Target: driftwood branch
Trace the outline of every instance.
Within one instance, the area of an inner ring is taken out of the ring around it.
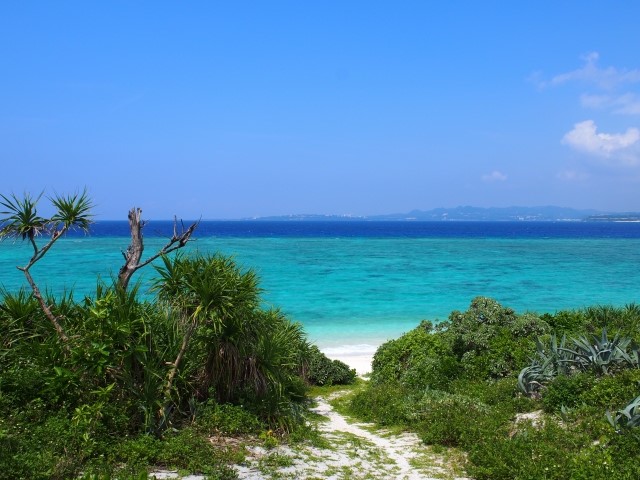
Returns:
[[[125,260],[124,264],[121,268],[118,275],[118,285],[126,291],[130,280],[135,272],[162,256],[185,246],[191,239],[192,234],[200,222],[194,222],[186,230],[183,224],[179,233],[177,228],[178,220],[174,217],[173,235],[165,245],[156,253],[144,261],[141,261],[144,248],[142,230],[146,223],[141,218],[142,209],[138,208],[134,208],[129,211],[128,215],[131,237],[131,242],[126,251],[122,252]]]

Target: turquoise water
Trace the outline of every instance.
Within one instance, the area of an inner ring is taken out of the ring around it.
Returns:
[[[413,328],[421,319],[444,320],[453,309],[465,310],[476,295],[490,296],[520,312],[529,310],[541,313],[596,304],[622,305],[640,301],[640,239],[486,238],[227,238],[204,237],[190,244],[188,249],[234,255],[240,265],[254,268],[259,274],[266,302],[281,307],[292,319],[303,323],[310,339],[324,348],[366,351]],[[128,239],[121,237],[63,238],[33,271],[35,279],[55,292],[74,287],[76,296],[93,293],[97,276],[107,279],[118,270]],[[22,275],[14,266],[25,263],[31,252],[25,243],[0,242],[0,281],[7,289],[15,289],[24,283]],[[160,238],[147,238],[145,251],[153,252],[163,243]],[[153,269],[147,268],[143,275],[147,283],[153,275]]]

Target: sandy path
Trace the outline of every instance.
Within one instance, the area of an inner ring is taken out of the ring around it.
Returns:
[[[442,456],[436,455],[420,442],[419,438],[413,434],[393,435],[387,432],[373,429],[371,425],[351,423],[342,415],[335,411],[325,398],[316,398],[317,406],[311,410],[328,420],[319,423],[317,427],[328,444],[322,447],[306,445],[290,447],[282,446],[269,450],[259,447],[251,448],[246,465],[236,467],[240,479],[245,480],[280,479],[396,479],[400,480],[463,479],[453,474]]]
[[[395,473],[398,478],[409,480],[414,480],[424,479],[425,477],[414,469],[409,462],[409,458],[417,456],[412,452],[415,448],[420,446],[420,442],[416,435],[405,434],[401,436],[383,437],[364,429],[358,424],[349,423],[345,417],[336,412],[326,400],[318,398],[318,406],[311,410],[328,418],[329,422],[320,425],[320,430],[330,434],[337,432],[345,432],[367,440],[371,444],[385,452],[387,457],[394,462],[397,467]]]

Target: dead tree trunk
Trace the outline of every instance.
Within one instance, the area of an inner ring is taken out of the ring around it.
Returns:
[[[121,268],[118,275],[118,285],[126,290],[131,277],[140,268],[139,266],[142,255],[144,249],[142,232],[145,222],[141,220],[142,209],[138,208],[132,208],[128,214],[128,218],[131,238],[131,242],[127,249],[123,254],[125,258],[125,263]]]
[[[131,242],[127,249],[123,254],[125,259],[125,263],[121,268],[118,275],[118,286],[126,291],[130,280],[136,271],[152,262],[159,257],[185,246],[190,239],[199,222],[194,222],[185,230],[183,225],[179,234],[177,230],[177,218],[174,218],[173,236],[169,240],[158,252],[146,260],[141,262],[142,255],[144,250],[142,230],[146,223],[141,218],[142,209],[133,207],[129,212],[128,216],[131,238]]]

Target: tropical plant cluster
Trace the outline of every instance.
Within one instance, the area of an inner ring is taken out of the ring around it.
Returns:
[[[381,346],[375,354],[370,385],[351,399],[350,410],[356,416],[385,425],[395,425],[417,432],[427,444],[457,448],[467,452],[467,473],[474,479],[544,479],[640,478],[640,429],[640,374],[637,345],[640,341],[640,308],[634,304],[621,308],[602,306],[539,316],[531,313],[519,314],[489,298],[477,297],[466,312],[452,311],[447,321],[435,325],[426,321],[410,332]]]
[[[305,431],[306,388],[317,379],[330,383],[351,382],[354,378],[308,343],[301,325],[290,321],[280,310],[263,307],[257,275],[251,270],[242,269],[233,259],[219,255],[185,255],[178,252],[161,256],[152,295],[141,295],[139,284],[97,282],[95,295],[76,299],[72,290],[58,297],[38,289],[36,264],[69,229],[89,230],[91,203],[85,193],[51,199],[55,215],[45,218],[38,215],[37,199],[2,196],[3,216],[0,225],[0,237],[26,240],[34,253],[22,270],[29,287],[0,293],[0,478],[110,478],[145,478],[150,466],[176,468],[217,478],[235,478],[235,473],[228,465],[242,460],[243,449],[232,445],[220,446],[209,440],[212,435],[288,435]],[[176,236],[181,247],[189,238]]]

